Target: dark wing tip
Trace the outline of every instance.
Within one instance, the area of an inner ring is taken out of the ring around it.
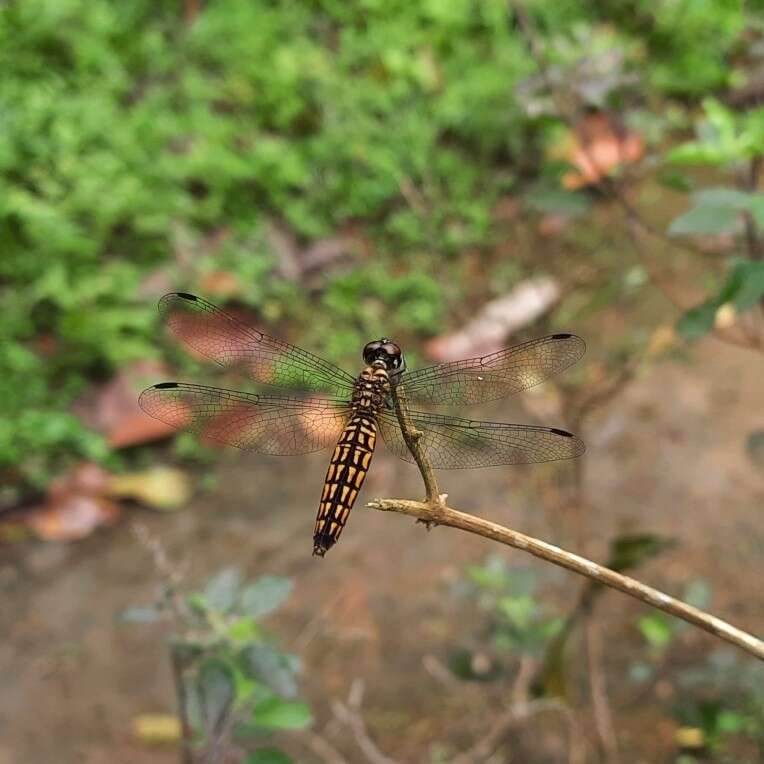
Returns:
[[[568,342],[570,345],[570,349],[574,352],[576,356],[575,360],[581,357],[586,351],[586,342],[578,335],[571,333],[556,333],[550,336],[552,340],[558,340],[562,342]]]
[[[167,309],[167,306],[178,299],[194,302],[200,301],[200,298],[192,294],[184,292],[171,292],[162,296],[158,302],[158,304],[160,311]]]
[[[557,458],[577,458],[586,452],[586,446],[583,440],[574,434],[565,430],[557,428],[549,428],[550,432],[558,436],[568,439],[570,451],[567,455]]]
[[[177,382],[164,382],[162,383],[158,383],[147,389],[168,389],[180,387]]]

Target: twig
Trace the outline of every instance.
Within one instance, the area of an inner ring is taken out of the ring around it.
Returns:
[[[749,258],[753,260],[760,260],[763,256],[760,246],[757,223],[750,211],[744,212],[745,240]],[[751,193],[755,193],[758,189],[759,179],[764,161],[764,157],[760,156],[756,156],[751,159],[747,175],[742,184],[745,189]]]
[[[335,717],[352,731],[359,747],[370,764],[399,764],[381,752],[368,734],[360,710],[364,689],[363,680],[355,679],[351,685],[347,705],[337,700],[332,701],[331,706]]]
[[[599,624],[595,621],[589,620],[586,625],[585,635],[587,651],[587,662],[595,726],[605,760],[612,764],[618,760],[618,744],[607,694],[605,679],[602,669],[602,648]]]
[[[185,663],[182,653],[183,649],[181,645],[170,644],[170,654],[172,671],[178,705],[178,711],[181,724],[181,764],[193,764],[194,759],[192,747],[192,731],[188,714],[186,689],[184,676],[185,670]]]
[[[368,508],[405,514],[429,523],[457,528],[504,544],[529,553],[541,559],[587,577],[601,584],[618,590],[669,614],[675,616],[743,649],[764,661],[764,642],[720,619],[631,578],[554,545],[442,504],[435,506],[422,502],[403,499],[380,499],[367,503]]]
[[[347,760],[324,737],[309,730],[305,730],[301,735],[307,746],[317,755],[328,764],[348,764]]]
[[[451,764],[481,764],[495,751],[504,736],[513,728],[533,715],[548,710],[565,711],[563,704],[557,699],[537,699],[532,701],[521,703],[513,703],[507,711],[498,718],[488,733],[483,736],[469,749],[452,760]]]
[[[433,469],[425,452],[421,445],[420,440],[422,433],[414,427],[407,413],[407,404],[404,389],[393,383],[392,390],[392,396],[394,407],[402,432],[405,443],[414,458],[422,476],[426,490],[426,503],[436,506],[441,504],[441,496]]]
[[[435,506],[422,502],[403,499],[380,499],[367,503],[368,508],[405,514],[429,523],[457,528],[504,544],[529,553],[541,559],[587,577],[598,583],[620,591],[669,614],[675,616],[743,649],[764,661],[764,642],[720,619],[631,578],[554,545],[442,504]]]

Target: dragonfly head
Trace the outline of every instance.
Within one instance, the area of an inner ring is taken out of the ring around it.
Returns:
[[[405,369],[405,361],[400,347],[392,341],[386,338],[382,338],[379,340],[370,342],[364,347],[363,354],[364,361],[370,366],[378,365],[384,368],[390,373],[399,373]]]

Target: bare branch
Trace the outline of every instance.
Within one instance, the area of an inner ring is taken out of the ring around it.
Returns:
[[[338,700],[333,700],[331,705],[334,716],[343,724],[351,730],[359,747],[370,764],[399,764],[381,752],[368,734],[361,712],[361,706],[364,689],[364,685],[362,679],[355,679],[351,685],[349,696],[346,704]]]
[[[347,760],[330,744],[326,738],[309,730],[304,730],[302,736],[307,746],[327,764],[348,764]]]
[[[474,746],[452,760],[452,764],[482,764],[492,755],[506,734],[513,728],[526,721],[529,717],[544,711],[559,711],[565,713],[565,707],[559,699],[537,699],[522,703],[513,703],[505,713],[501,714],[488,732],[478,740]]]
[[[367,503],[368,507],[379,510],[396,512],[408,515],[427,523],[452,527],[487,538],[529,553],[541,559],[584,576],[598,583],[620,591],[656,608],[696,626],[744,650],[764,661],[764,642],[720,619],[631,578],[554,545],[442,504],[438,505],[403,499],[380,499]]]

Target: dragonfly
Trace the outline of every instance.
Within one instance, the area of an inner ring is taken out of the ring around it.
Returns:
[[[559,428],[475,420],[408,408],[410,404],[428,407],[482,404],[530,388],[574,364],[585,352],[585,342],[575,334],[557,333],[476,358],[453,361],[408,372],[400,345],[387,338],[371,341],[362,349],[364,368],[356,377],[313,353],[263,333],[196,295],[176,291],[161,298],[158,307],[163,324],[193,351],[227,369],[238,369],[269,391],[245,392],[185,382],[161,382],[142,391],[138,402],[146,413],[177,429],[189,429],[210,440],[269,455],[299,455],[334,446],[324,483],[313,533],[313,554],[322,557],[338,541],[369,469],[379,435],[393,455],[413,463],[392,398],[394,386],[403,391],[409,423],[420,432],[419,441],[434,469],[455,469],[544,462],[578,457],[586,450],[582,439]],[[283,393],[271,394],[272,387],[286,388]]]

